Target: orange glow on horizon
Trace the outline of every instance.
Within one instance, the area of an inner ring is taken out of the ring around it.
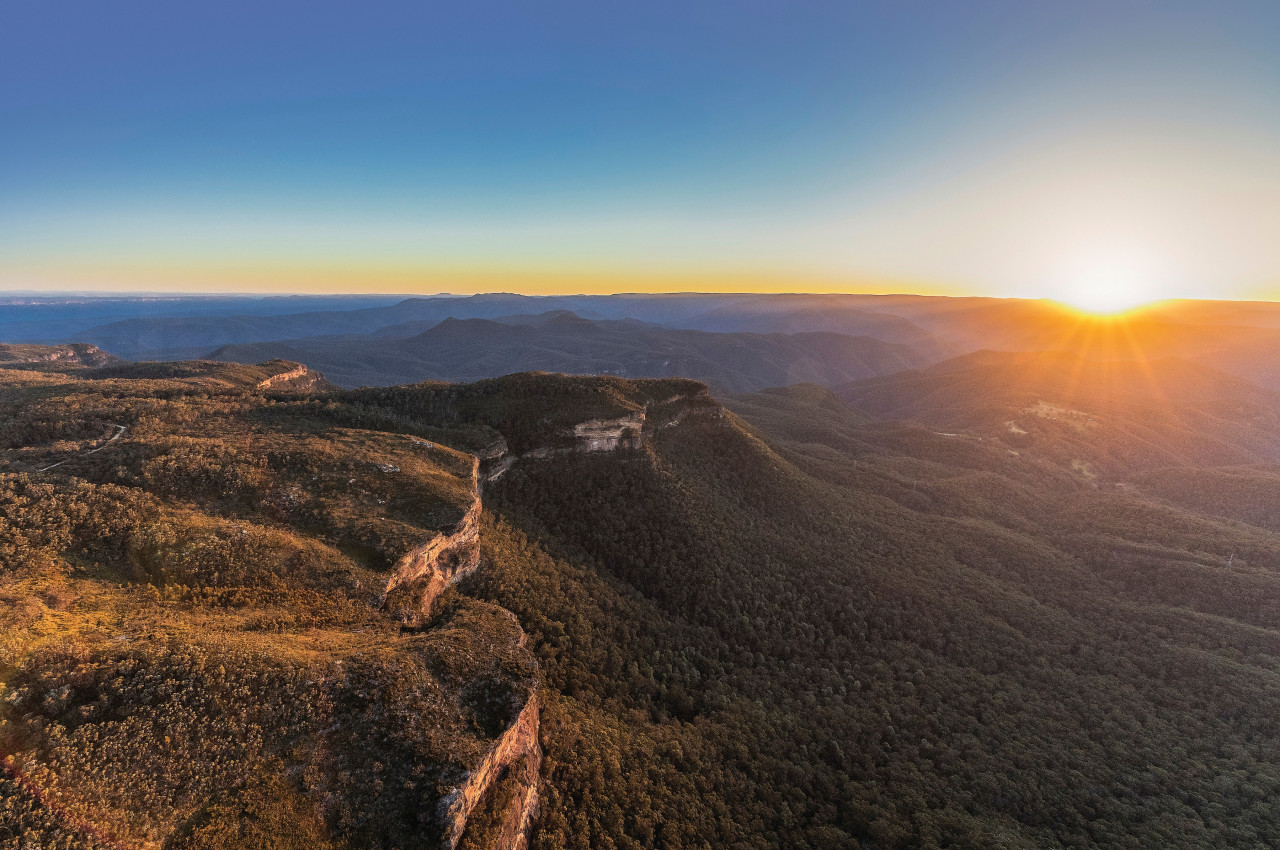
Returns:
[[[1091,307],[1086,304],[1074,303],[1065,300],[1049,299],[1077,319],[1089,320],[1093,324],[1103,323],[1120,325],[1139,317],[1144,313],[1163,304],[1169,303],[1178,299],[1157,298],[1138,302],[1128,306],[1120,306],[1112,308],[1105,306]]]
[[[287,295],[465,295],[506,291],[534,296],[687,293],[853,295],[907,295],[1052,301],[1080,316],[1117,319],[1165,302],[1184,299],[1280,301],[1280,282],[1236,290],[1163,292],[1151,287],[1108,286],[1086,276],[1049,287],[1014,288],[983,285],[973,281],[916,279],[874,274],[843,274],[819,269],[678,267],[667,266],[613,267],[442,264],[429,266],[370,262],[322,263],[264,260],[233,262],[199,259],[191,262],[163,261],[64,262],[54,266],[0,262],[0,292],[42,292]]]
[[[233,264],[120,263],[114,264],[66,265],[56,269],[0,274],[0,289],[63,291],[122,291],[272,294],[469,294],[495,292],[516,292],[529,295],[550,295],[700,292],[716,293],[901,294],[964,296],[976,294],[969,288],[937,282],[835,275],[811,271],[706,269],[682,270],[667,268],[618,269],[501,267],[405,267],[367,264],[323,265],[273,263]]]

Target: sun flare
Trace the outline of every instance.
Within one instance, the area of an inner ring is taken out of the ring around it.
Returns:
[[[1126,312],[1158,300],[1162,297],[1149,271],[1132,263],[1111,263],[1078,270],[1062,283],[1056,299],[1082,312],[1105,316]]]

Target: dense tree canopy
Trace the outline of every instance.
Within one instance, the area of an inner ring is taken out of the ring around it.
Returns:
[[[260,367],[170,364],[2,373],[0,384],[0,593],[4,774],[0,779],[0,846],[105,847],[120,839],[164,841],[171,847],[436,847],[440,827],[425,819],[536,687],[542,704],[542,812],[531,840],[536,848],[753,847],[1269,847],[1279,845],[1280,701],[1280,472],[1256,455],[1258,434],[1235,419],[1218,431],[1168,384],[1166,416],[1206,428],[1190,453],[1182,431],[1140,427],[1117,407],[1098,414],[1082,396],[1048,409],[998,392],[958,414],[954,393],[913,405],[914,423],[879,420],[812,386],[728,399],[725,412],[693,383],[523,375],[464,386],[437,384],[349,391],[259,391]],[[472,453],[530,453],[483,489],[479,569],[444,595],[426,622],[407,630],[378,607],[389,567],[424,536],[456,523],[473,497]],[[574,424],[653,411],[639,448],[574,452]],[[462,845],[480,848],[499,827],[493,806],[479,812]],[[517,796],[518,764],[490,792],[497,802]],[[1239,409],[1253,417],[1267,399],[1251,393]],[[1098,424],[1051,412],[1075,409]]]

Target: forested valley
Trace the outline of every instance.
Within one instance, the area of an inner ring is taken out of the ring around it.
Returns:
[[[1277,698],[1280,694],[1280,477],[1266,439],[1280,406],[1266,391],[1172,366],[1147,393],[1137,377],[1125,393],[1099,394],[1062,381],[1078,364],[989,356],[834,389],[805,385],[713,400],[697,383],[527,374],[481,382],[339,391],[311,375],[271,385],[292,364],[45,364],[3,371],[4,434],[0,532],[3,596],[0,846],[335,847],[517,846],[507,818],[537,788],[536,814],[517,835],[532,848],[755,847],[1271,847],[1280,841]],[[474,565],[450,563],[444,590],[400,595],[382,589],[424,538],[466,532],[476,491]],[[462,824],[443,805],[535,708],[538,745],[505,763]],[[904,419],[891,418],[900,397],[915,405]]]

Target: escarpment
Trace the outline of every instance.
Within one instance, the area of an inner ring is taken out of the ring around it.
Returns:
[[[436,600],[445,589],[475,569],[479,562],[479,521],[482,504],[477,490],[473,503],[451,531],[440,533],[401,558],[394,570],[385,591],[384,608],[408,625],[416,625],[429,615]]]
[[[438,821],[444,825],[443,846],[448,850],[468,850],[481,847],[502,850],[525,850],[541,805],[539,778],[543,755],[539,739],[540,704],[535,692],[470,775],[439,802]],[[598,416],[565,426],[547,436],[548,445],[535,446],[520,453],[509,452],[506,438],[493,444],[477,458],[477,487],[499,477],[521,460],[543,460],[550,465],[566,454],[597,453],[644,448],[659,431],[677,426],[691,418],[724,419],[724,409],[705,391],[672,395],[640,405],[617,416]],[[451,579],[441,573],[442,588]]]
[[[73,364],[87,366],[100,366],[118,362],[119,359],[94,345],[85,343],[75,343],[63,345],[13,344],[0,343],[0,364]]]
[[[257,384],[257,389],[265,389],[277,386],[308,375],[308,368],[304,365],[298,365],[297,367],[264,379]]]
[[[613,419],[594,419],[574,425],[573,434],[577,441],[576,449],[580,451],[605,451],[625,447],[635,447],[641,444],[646,415],[644,409],[634,413]]]
[[[259,381],[254,388],[259,390],[274,389],[284,389],[304,391],[329,389],[331,385],[321,373],[311,371],[303,364],[280,360],[259,364],[263,366],[281,368],[282,370]]]
[[[466,837],[468,846],[491,848],[495,850],[522,850],[526,847],[540,804],[539,774],[543,753],[539,742],[540,704],[536,692],[528,700],[513,722],[499,738],[463,784],[453,790],[441,800],[438,815],[445,828],[443,846],[448,850],[456,850]]]
[[[520,460],[543,459],[550,463],[564,454],[607,452],[643,448],[659,430],[676,426],[692,417],[723,418],[723,410],[704,391],[670,396],[634,406],[616,416],[597,416],[561,426],[545,435],[547,444],[530,446],[526,435],[524,452],[512,453],[505,434],[475,453],[475,501],[452,529],[439,534],[401,558],[388,584],[386,606],[406,624],[417,625],[429,619],[443,591],[478,567],[482,484],[495,479]],[[539,699],[534,691],[477,764],[439,801],[434,820],[440,825],[442,846],[450,850],[478,847],[518,850],[526,847],[540,806],[539,774],[543,756],[539,740]]]
[[[629,465],[659,432],[693,415],[719,416],[719,408],[693,381],[527,374],[475,384],[313,391],[317,373],[279,359],[251,365],[207,361],[122,363],[82,369],[52,358],[42,367],[0,368],[0,397],[28,439],[20,446],[0,446],[0,463],[44,469],[39,478],[11,474],[3,483],[4,522],[18,522],[17,547],[0,552],[0,567],[25,572],[22,606],[0,606],[0,624],[15,633],[35,622],[60,654],[20,650],[3,673],[6,719],[16,718],[31,735],[14,762],[46,776],[78,819],[109,829],[130,846],[185,846],[187,835],[230,835],[249,821],[280,839],[306,832],[350,846],[524,849],[549,798],[540,791],[540,667],[518,620],[483,588],[486,575],[455,591],[453,585],[480,567],[484,481],[524,458],[545,457],[538,465],[552,475],[578,460],[569,453],[618,454]],[[11,793],[29,805],[20,822],[35,846],[78,846],[25,789],[0,783],[0,810]],[[124,433],[111,451],[71,453],[70,436],[84,443]],[[88,603],[96,596],[110,601],[110,615]],[[173,697],[156,705],[156,681]]]
[[[540,708],[535,688],[511,721],[461,783],[441,799],[434,814],[445,848],[456,849],[470,828],[469,846],[480,846],[497,850],[521,850],[526,847],[539,808],[539,781],[542,753],[538,738]],[[482,502],[479,496],[478,457],[471,475],[476,494],[470,507],[451,530],[440,533],[402,557],[389,580],[383,608],[407,625],[418,626],[429,618],[442,592],[479,566],[479,534]],[[513,613],[501,611],[519,629]],[[524,646],[523,630],[517,644]]]
[[[586,419],[549,436],[547,443],[516,454],[509,453],[503,444],[500,451],[491,451],[481,457],[481,480],[488,483],[497,480],[519,460],[551,458],[558,455],[643,448],[659,430],[676,426],[690,417],[722,419],[725,412],[704,387],[694,392],[676,394],[656,401],[649,401],[620,416]]]
[[[526,847],[539,806],[542,751],[539,742],[539,703],[536,690],[532,692],[516,716],[466,778],[440,801],[436,815],[447,850],[459,847],[465,833],[471,828],[470,845],[503,850],[522,850]],[[452,530],[437,535],[402,558],[388,583],[385,607],[407,624],[418,624],[430,615],[434,604],[445,589],[479,566],[479,531],[481,510],[477,458],[472,477],[477,489],[474,502]],[[482,812],[484,817],[473,824],[473,816]],[[522,630],[519,645],[525,645]]]

